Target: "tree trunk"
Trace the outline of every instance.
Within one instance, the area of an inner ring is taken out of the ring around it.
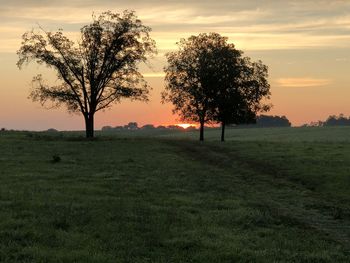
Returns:
[[[84,114],[85,121],[86,137],[87,138],[93,138],[94,136],[94,114],[86,114],[85,116]]]
[[[224,142],[225,132],[225,122],[222,122],[221,125],[221,142]]]
[[[203,141],[204,141],[204,121],[201,121],[200,124],[200,139],[198,140]]]

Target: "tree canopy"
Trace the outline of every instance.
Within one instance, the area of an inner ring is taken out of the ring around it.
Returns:
[[[93,16],[93,22],[81,28],[80,40],[77,44],[67,38],[61,29],[56,32],[47,32],[42,29],[38,32],[33,30],[24,34],[22,44],[18,52],[19,59],[17,64],[19,68],[32,61],[46,66],[55,70],[59,81],[58,85],[49,85],[45,83],[42,76],[38,75],[33,78],[34,87],[30,94],[32,99],[43,104],[49,101],[55,106],[66,105],[69,112],[79,112],[83,114],[85,121],[87,137],[94,137],[94,114],[99,111],[108,108],[115,102],[119,102],[123,98],[127,98],[146,101],[148,97],[149,88],[138,68],[138,62],[146,62],[147,56],[156,53],[155,42],[149,35],[151,29],[143,25],[134,12],[125,10],[122,14],[105,12],[98,16]]]
[[[166,77],[165,75],[166,85],[165,90],[163,93],[163,101],[168,101],[173,103],[174,107],[173,112],[179,114],[182,120],[200,122],[200,140],[204,140],[203,129],[205,123],[221,123],[222,127],[222,141],[224,137],[225,124],[236,124],[254,122],[258,111],[267,111],[270,106],[260,102],[265,98],[268,99],[270,94],[270,86],[267,80],[267,68],[261,61],[255,62],[251,62],[250,58],[242,56],[243,52],[236,49],[234,44],[227,43],[228,39],[216,33],[202,34],[185,39],[181,39],[178,44],[179,50],[167,54],[168,65],[165,67]]]

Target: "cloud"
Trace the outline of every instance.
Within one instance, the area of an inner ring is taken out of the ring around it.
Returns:
[[[326,86],[332,83],[332,80],[330,79],[323,79],[307,77],[305,78],[281,78],[276,80],[277,85],[281,86],[282,87],[290,87],[294,88],[311,87],[317,87]]]
[[[166,1],[156,0],[145,1],[137,0],[132,1],[110,0],[77,0],[73,1],[63,0],[13,0],[9,1],[0,0],[0,13],[3,28],[0,28],[0,37],[1,41],[0,52],[8,51],[13,44],[14,35],[10,35],[11,28],[23,28],[23,32],[32,28],[38,23],[46,29],[51,30],[62,28],[67,31],[78,31],[81,26],[90,22],[92,12],[99,13],[109,9],[120,12],[124,9],[134,9],[143,22],[154,30],[152,35],[157,42],[159,50],[170,50],[176,48],[175,44],[180,38],[203,32],[217,32],[228,37],[239,49],[248,50],[270,50],[324,48],[341,48],[349,46],[350,38],[350,1],[336,0],[331,1],[321,0],[290,1],[256,0],[247,1],[229,0],[210,1],[206,0],[199,1],[191,0]],[[11,43],[6,44],[6,39],[11,39]]]
[[[335,61],[338,62],[346,62],[350,59],[346,58],[336,58]]]
[[[147,78],[153,78],[164,77],[165,75],[165,73],[163,72],[155,72],[153,73],[143,73],[143,76]]]

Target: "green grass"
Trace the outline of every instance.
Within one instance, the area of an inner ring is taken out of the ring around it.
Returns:
[[[61,134],[0,132],[0,262],[178,262],[349,262],[350,254],[350,137],[350,130],[346,128],[318,129],[234,129],[227,132],[227,143],[218,143],[219,131],[211,130],[206,133],[208,141],[201,143],[196,141],[198,133],[150,134],[105,134],[94,141],[86,141],[77,134]],[[58,156],[62,159],[55,162],[53,156]]]
[[[303,127],[289,128],[291,127],[275,128],[227,128],[225,139],[229,141],[231,140],[238,141],[262,141],[285,142],[301,142],[305,141],[320,142],[350,142],[350,127]],[[186,137],[197,140],[199,137],[199,133],[195,131],[196,132],[178,133],[172,133],[161,135],[165,137],[182,138]],[[216,141],[220,140],[220,128],[215,129],[207,129],[204,134],[205,140]],[[138,135],[141,136],[142,132]]]

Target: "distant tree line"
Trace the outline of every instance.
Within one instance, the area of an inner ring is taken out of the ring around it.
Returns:
[[[350,124],[350,115],[349,117],[345,117],[344,114],[337,115],[339,116],[333,115],[329,116],[323,124],[323,126],[349,126]]]
[[[324,121],[320,121],[312,122],[308,124],[304,124],[303,126],[308,127],[319,127],[338,126],[350,126],[350,116],[348,117],[347,118],[344,114],[341,114],[337,115],[331,115]]]
[[[243,125],[238,125],[238,127],[255,127],[253,128],[260,127],[289,127],[291,126],[291,122],[288,120],[286,116],[273,116],[265,115],[264,115],[257,116],[256,121],[256,122],[252,124]]]
[[[129,122],[129,123],[125,125],[112,127],[113,126],[104,126],[100,129],[103,131],[128,131],[147,130],[172,130],[185,131],[189,131],[196,130],[196,126],[189,126],[188,128],[184,128],[180,126],[176,125],[172,125],[164,126],[163,125],[155,126],[152,124],[146,124],[140,127],[138,126],[137,122]]]
[[[161,126],[156,126],[152,124],[146,124],[140,127],[139,127],[137,122],[129,122],[128,124],[114,127],[110,126],[104,126],[100,129],[103,131],[117,131],[126,130],[130,131],[141,130],[175,130],[190,131],[197,130],[196,126],[189,126],[188,128],[184,128],[178,125],[170,125],[166,126],[160,125]],[[286,127],[290,127],[291,125],[290,121],[288,120],[286,116],[275,116],[261,115],[256,117],[256,123],[247,125],[234,125],[234,127]],[[206,126],[207,130],[212,128],[216,129],[218,127],[210,127]]]

